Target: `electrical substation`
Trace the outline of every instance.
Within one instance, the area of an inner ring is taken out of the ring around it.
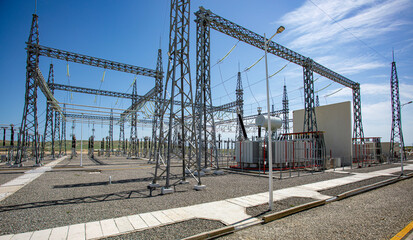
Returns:
[[[189,206],[185,213],[161,211],[168,205],[175,208],[184,207],[188,204],[206,204],[204,199],[223,200],[217,196],[232,198],[268,191],[267,179],[305,181],[306,176],[317,176],[326,180],[338,177],[334,169],[348,170],[398,164],[408,160],[403,140],[400,112],[399,86],[396,65],[393,60],[391,72],[392,127],[390,143],[382,143],[379,136],[365,136],[363,129],[360,83],[346,77],[297,52],[283,46],[268,38],[214,13],[214,9],[190,9],[190,0],[170,0],[169,49],[152,49],[157,60],[144,67],[127,64],[43,45],[39,39],[41,28],[38,14],[33,14],[26,47],[27,55],[26,69],[25,96],[21,125],[2,125],[3,142],[1,148],[3,168],[12,171],[32,171],[36,168],[59,179],[51,189],[58,191],[74,189],[98,188],[91,191],[92,197],[67,197],[65,201],[54,200],[53,204],[44,199],[22,208],[70,205],[76,202],[99,203],[108,199],[129,201],[117,216],[110,216],[112,209],[103,215],[102,219],[124,216],[135,206],[156,206],[137,211],[145,226],[150,228],[153,215],[161,223],[152,226],[165,225],[163,219],[174,220],[172,216],[182,220],[205,217],[181,217],[192,212]],[[259,107],[256,114],[244,115],[244,88],[240,70],[236,73],[235,101],[218,104],[212,101],[211,52],[214,41],[214,30],[223,38],[230,38],[302,67],[302,77],[303,107],[290,109],[286,82],[280,92],[282,96],[282,105],[263,108]],[[106,71],[118,71],[135,77],[128,93],[55,82],[54,64],[50,62],[49,69],[41,69],[40,62],[48,60],[67,62],[67,76],[69,76],[69,63],[84,65],[88,67],[104,69],[103,81]],[[319,76],[352,90],[352,99],[340,103],[320,105],[314,83]],[[58,98],[56,92],[64,92],[109,97],[129,102],[127,108],[81,104]],[[152,78],[155,82],[151,89],[142,95],[138,95],[138,81],[136,77]],[[242,186],[227,187],[228,180],[248,186],[246,177],[254,177],[260,187],[247,187],[239,193],[231,193]],[[44,95],[46,102],[45,120],[40,119],[38,112],[38,95]],[[190,41],[190,24],[196,24],[196,49],[189,51]],[[76,129],[87,123],[93,129],[82,136],[76,135]],[[95,132],[101,125],[109,128],[104,137],[97,139]],[[137,218],[128,217],[131,227],[136,230],[141,225]],[[65,175],[80,171],[76,178],[65,181]],[[115,189],[122,184],[128,185],[132,190]],[[190,70],[190,57],[196,61],[195,69]],[[140,214],[146,211],[160,211],[150,216]],[[235,224],[235,220],[220,220],[227,225]],[[79,220],[83,222],[100,220],[92,217]],[[152,135],[146,136],[140,132],[145,128]],[[57,226],[47,224],[42,228],[53,228]],[[20,232],[37,230],[29,227]],[[322,200],[323,196],[315,195],[315,199]],[[224,129],[236,129],[229,134]],[[115,221],[121,234],[119,223]]]

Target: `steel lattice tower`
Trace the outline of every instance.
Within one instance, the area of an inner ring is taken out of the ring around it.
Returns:
[[[59,157],[62,153],[62,136],[60,130],[60,113],[56,111],[54,116],[55,120],[54,125],[55,123],[54,127],[53,138],[54,140],[58,140],[59,146],[58,155]],[[56,135],[57,133],[57,137]]]
[[[316,95],[315,104],[316,107],[319,107],[320,106],[319,97],[320,96]]]
[[[120,124],[119,140],[118,149],[121,154],[121,155],[125,154],[125,141],[124,124],[124,120],[121,120],[119,124]]]
[[[61,125],[62,125],[60,140],[59,145],[59,151],[62,152],[62,142],[64,145],[64,149],[65,155],[67,154],[66,137],[66,119],[62,119]],[[63,108],[63,115],[66,116],[66,106],[64,103]]]
[[[283,117],[283,133],[285,134],[289,133],[289,102],[288,98],[286,85],[284,81],[283,96],[282,103],[283,107],[282,111]]]
[[[391,131],[390,150],[390,157],[394,160],[395,152],[395,143],[399,142],[402,150],[402,157],[404,157],[404,143],[402,130],[401,113],[401,107],[399,93],[399,84],[396,66],[394,59],[394,54],[393,59],[392,66],[390,83],[391,87],[391,92],[392,114],[392,127]]]
[[[213,110],[212,105],[211,91],[210,62],[210,30],[208,18],[196,19],[197,27],[197,32],[196,67],[196,97],[195,101],[196,105],[196,118],[198,130],[198,150],[197,159],[199,164],[203,156],[204,164],[204,168],[215,165],[219,169],[216,142],[216,135]],[[238,104],[242,104],[242,99],[241,102],[237,102]],[[237,91],[237,101],[239,96]],[[198,165],[198,170],[200,170],[200,165]],[[199,180],[198,184],[200,184],[200,177]],[[240,80],[240,73],[239,75],[239,82]]]
[[[310,132],[317,131],[317,127],[315,110],[314,97],[314,84],[312,64],[314,62],[310,59],[308,57],[303,67],[304,89],[304,100],[305,104],[304,111],[305,111],[304,116],[304,122],[303,131],[306,132]]]
[[[162,110],[161,117],[162,118],[160,129],[162,130],[158,145],[167,144],[166,155],[166,171],[166,183],[164,189],[169,189],[171,185],[170,180],[170,171],[171,159],[173,155],[182,161],[182,178],[180,182],[185,181],[185,170],[194,167],[193,158],[196,148],[195,123],[193,120],[194,112],[192,86],[190,74],[189,47],[190,0],[171,0],[170,17],[170,26],[168,58],[168,67],[165,85],[166,87],[163,98],[165,105]],[[163,121],[165,114],[169,115],[168,130],[163,132]],[[158,174],[158,166],[155,171],[154,182],[164,173]],[[174,136],[178,136],[179,142],[172,141]],[[180,101],[180,104],[175,104],[175,101]],[[173,146],[176,142],[176,147]]]
[[[238,72],[237,79],[236,94],[236,98],[237,106],[239,114],[243,117],[243,112],[244,114],[243,107],[243,88],[241,76],[241,72]],[[236,138],[239,142],[240,141],[243,139],[243,135],[241,127],[239,121],[237,121],[237,129],[236,134],[237,134]]]
[[[154,109],[155,109],[153,117],[152,133],[151,146],[149,158],[149,161],[155,160],[156,164],[159,164],[158,157],[159,159],[159,150],[161,146],[158,143],[158,137],[161,131],[162,131],[159,127],[161,118],[160,113],[162,105],[161,100],[162,102],[163,82],[163,73],[162,54],[162,50],[158,48],[158,55],[156,67],[157,76],[155,79],[155,86],[156,92],[154,104]]]
[[[135,111],[133,111],[131,115],[131,124],[130,139],[130,143],[131,147],[130,148],[130,156],[137,156],[137,112]],[[135,79],[134,83],[133,81],[132,100],[132,106],[134,106],[137,102],[137,80]]]
[[[51,146],[51,153],[53,160],[55,157],[55,150],[54,145],[55,139],[53,121],[53,111],[52,106],[48,101],[46,104],[46,117],[44,133],[44,140],[42,146],[42,152],[44,152],[46,143],[50,138]],[[50,83],[51,84],[54,84],[54,77],[53,64],[50,64],[48,80],[47,82],[50,87]],[[54,88],[49,88],[53,95],[54,93]]]
[[[18,140],[18,152],[15,164],[20,165],[23,157],[26,150],[23,146],[27,138],[26,133],[33,134],[33,138],[34,144],[33,153],[36,165],[40,164],[40,160],[38,154],[38,146],[39,142],[38,135],[37,103],[37,91],[36,76],[37,78],[36,69],[38,68],[39,58],[39,39],[38,16],[35,14],[33,14],[31,28],[27,44],[36,46],[33,48],[27,48],[26,75],[26,82],[25,101],[22,120]]]
[[[114,149],[113,142],[113,138],[114,140],[113,135],[113,109],[111,109],[110,118],[109,133],[109,142],[110,152],[113,152],[113,147]]]

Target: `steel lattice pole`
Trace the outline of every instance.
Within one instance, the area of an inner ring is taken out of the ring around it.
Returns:
[[[23,146],[25,141],[27,133],[33,134],[33,138],[34,144],[33,150],[35,162],[36,166],[40,164],[40,160],[38,154],[38,146],[39,142],[38,135],[37,103],[37,85],[36,80],[37,76],[36,69],[38,68],[39,60],[39,39],[38,16],[35,14],[33,14],[31,28],[27,44],[29,45],[31,44],[36,46],[33,48],[27,48],[26,76],[26,81],[25,102],[23,111],[23,115],[18,140],[18,152],[17,157],[15,163],[17,165],[21,165],[22,159],[25,154],[26,148]]]

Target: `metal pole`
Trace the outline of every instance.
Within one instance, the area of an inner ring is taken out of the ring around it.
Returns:
[[[83,160],[82,156],[83,158],[83,150],[82,152],[83,148],[83,143],[82,145],[83,138],[83,134],[82,136],[83,132],[83,114],[82,112],[81,125],[81,152],[80,165],[82,168],[83,163],[82,159]]]
[[[268,120],[267,124],[268,128],[267,130],[268,138],[268,149],[269,173],[269,210],[273,210],[273,176],[272,157],[272,153],[271,132],[271,121],[269,113],[268,115]],[[268,43],[266,39],[266,35],[264,33],[265,47],[265,57],[266,77],[266,83],[267,103],[267,112],[270,113],[270,108],[269,89],[268,73],[267,58],[267,45]]]

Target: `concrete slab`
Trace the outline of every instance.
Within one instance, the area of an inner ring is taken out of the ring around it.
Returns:
[[[258,199],[250,196],[243,196],[245,197],[241,197],[238,199],[244,200],[248,202],[252,205],[254,206],[262,204],[264,201],[262,197],[262,199]]]
[[[181,221],[185,220],[185,217],[182,216],[177,214],[174,210],[176,209],[169,209],[167,210],[162,211],[163,213],[175,222]]]
[[[66,240],[67,238],[69,226],[63,226],[65,227],[61,227],[53,228],[49,237],[50,240]]]
[[[30,240],[40,240],[49,239],[49,237],[51,233],[52,229],[44,229],[46,230],[35,231],[31,237]]]
[[[15,235],[11,234],[10,235],[6,235],[0,236],[0,240],[9,240]]]
[[[191,212],[186,211],[184,207],[182,208],[175,208],[171,210],[173,211],[177,214],[183,218],[183,220],[187,220],[195,217],[190,213]]]
[[[70,225],[68,231],[67,240],[84,240],[85,238],[85,224],[76,224],[74,225]]]
[[[224,201],[219,201],[201,204],[185,207],[184,209],[195,217],[202,218],[217,220],[222,222],[228,225],[233,224],[250,217],[250,216],[246,214],[243,207],[239,205],[223,200]]]
[[[139,230],[145,228],[149,227],[148,226],[143,220],[140,216],[141,215],[134,215],[130,216],[127,216],[128,219],[132,225],[135,230]]]
[[[283,195],[287,197],[305,197],[317,199],[322,200],[330,198],[330,196],[320,194],[319,192],[307,189],[307,188],[299,186],[300,187],[295,187],[278,190],[275,192],[274,193],[275,195],[280,194],[278,195]]]
[[[115,219],[108,219],[100,221],[101,227],[102,228],[103,236],[107,236],[114,235],[119,233],[119,231],[114,220]]]
[[[9,193],[18,191],[18,190],[24,186],[21,185],[17,185],[19,186],[0,186],[0,193]]]
[[[129,232],[134,230],[134,228],[130,222],[127,217],[119,217],[121,218],[116,218],[114,219],[120,233]]]
[[[161,211],[156,211],[158,212],[152,212],[152,215],[162,224],[168,224],[174,222],[174,221],[167,216]]]
[[[161,222],[156,219],[151,213],[144,213],[139,215],[141,216],[141,217],[149,227],[153,227],[156,226],[161,225]]]
[[[242,207],[252,207],[253,205],[246,201],[239,198],[233,198],[231,199],[230,199],[225,200],[234,204],[236,204]]]
[[[90,222],[86,223],[85,227],[86,235],[86,239],[91,239],[103,237],[103,234],[99,220],[94,222]]]
[[[30,240],[31,235],[32,237],[33,232],[25,232],[27,233],[22,233],[16,234],[10,239],[12,240]]]

